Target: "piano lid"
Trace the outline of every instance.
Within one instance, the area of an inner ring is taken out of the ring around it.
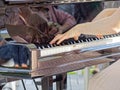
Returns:
[[[89,2],[102,1],[119,1],[117,0],[1,0],[0,3],[0,7],[2,3],[3,6],[3,3],[7,5],[11,5],[24,4],[42,4],[40,3],[44,4],[43,3],[47,4],[45,3],[53,4],[57,4],[68,3],[72,3],[85,2]]]

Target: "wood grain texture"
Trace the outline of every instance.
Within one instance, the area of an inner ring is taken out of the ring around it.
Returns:
[[[102,58],[98,59],[93,59],[93,58],[102,56],[101,55],[100,53],[96,52],[89,53],[85,52],[87,53],[71,54],[63,56],[60,58],[55,59],[46,61],[38,61],[38,67],[37,69],[32,71],[31,73],[32,77],[43,76],[41,75],[46,76],[48,76],[58,74],[67,72],[76,70],[83,69],[85,67],[99,64],[107,62],[113,61],[113,59],[106,58],[102,59],[104,58],[100,59]]]

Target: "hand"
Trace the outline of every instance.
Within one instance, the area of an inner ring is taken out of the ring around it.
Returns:
[[[78,29],[76,28],[78,28],[77,24],[76,26],[72,28],[72,29],[67,32],[63,34],[59,34],[54,37],[54,38],[50,43],[50,44],[54,44],[55,43],[59,44],[63,41],[69,38],[75,38],[73,39],[78,40],[78,38],[80,35],[80,33]]]

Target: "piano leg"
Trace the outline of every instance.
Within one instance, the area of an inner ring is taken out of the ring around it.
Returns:
[[[56,79],[54,81],[52,76],[44,77],[42,78],[41,82],[42,90],[53,90],[53,82],[56,82],[56,90],[66,90],[67,88],[67,73],[63,73],[63,74],[56,75]]]
[[[64,74],[57,75],[56,78],[56,90],[66,90],[67,88],[67,73],[62,73]]]
[[[53,90],[53,85],[52,76],[48,76],[50,77],[43,77],[41,81],[42,90]]]

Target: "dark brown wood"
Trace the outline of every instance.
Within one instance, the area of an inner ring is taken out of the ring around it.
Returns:
[[[48,77],[43,77],[41,81],[42,89],[43,90],[53,90],[53,85],[52,84],[54,83],[51,82],[52,78],[52,76]]]

